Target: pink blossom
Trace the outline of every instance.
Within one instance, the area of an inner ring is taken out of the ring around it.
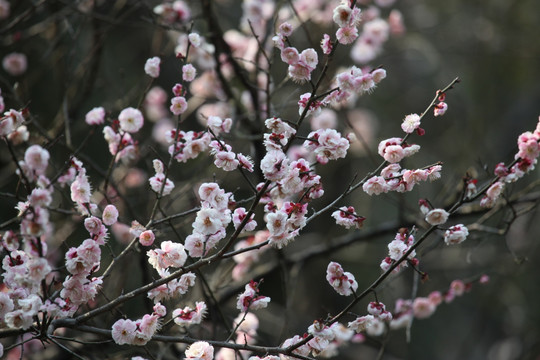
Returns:
[[[308,48],[308,49],[303,50],[301,54],[300,55],[300,60],[299,60],[301,63],[306,65],[310,70],[311,72],[317,66],[318,62],[318,56],[316,51],[312,48]]]
[[[27,58],[25,54],[13,52],[5,56],[2,61],[2,65],[5,71],[12,76],[19,76],[25,73],[27,69],[28,64],[27,63]]]
[[[289,65],[296,65],[300,59],[300,55],[297,49],[293,47],[286,47],[288,48],[284,48],[281,52],[281,60]]]
[[[420,125],[420,116],[416,114],[408,114],[404,119],[402,124],[401,125],[402,130],[406,133],[413,133]]]
[[[285,22],[281,24],[278,29],[278,33],[284,36],[289,36],[291,35],[293,31],[293,27],[290,23],[286,22]]]
[[[50,157],[49,152],[45,149],[38,145],[31,145],[26,151],[24,157],[25,164],[27,165],[30,170],[34,171],[36,175],[40,175],[44,174],[48,166],[48,162]]]
[[[187,110],[188,105],[186,99],[181,96],[177,96],[173,98],[172,97],[171,102],[170,111],[175,115],[179,115],[183,113]]]
[[[352,227],[358,228],[362,228],[365,217],[357,215],[353,206],[346,207],[342,207],[330,215],[336,219],[336,224],[343,226],[347,229],[349,229]]]
[[[386,309],[384,304],[380,302],[370,302],[368,305],[367,309],[368,313],[376,317],[380,316]]]
[[[376,69],[371,73],[373,81],[377,84],[381,81],[386,78],[386,70],[381,68],[377,68],[379,69]]]
[[[119,319],[113,324],[112,329],[112,337],[115,342],[119,345],[128,344],[132,344],[135,338],[135,333],[138,326],[132,320]]]
[[[353,321],[348,323],[348,328],[355,331],[356,332],[361,332],[366,331],[366,329],[372,326],[376,318],[372,315],[367,315],[365,316],[358,317]]]
[[[332,52],[333,46],[330,36],[328,34],[324,34],[323,37],[323,39],[321,41],[321,47],[325,55],[329,55]]]
[[[184,81],[189,82],[193,81],[195,79],[196,75],[196,69],[191,64],[187,64],[182,67],[182,77]]]
[[[284,176],[287,169],[287,158],[283,151],[277,150],[273,150],[267,152],[267,153],[262,160],[260,166],[262,171],[264,175],[268,180],[277,181],[281,179]]]
[[[426,214],[425,219],[428,224],[432,225],[432,226],[445,224],[450,214],[443,209],[433,209]]]
[[[299,83],[303,83],[310,80],[311,78],[311,73],[312,69],[308,66],[299,62],[299,63],[293,65],[289,65],[288,69],[288,73],[294,82]]]
[[[447,110],[448,106],[445,102],[440,102],[434,106],[434,116],[441,116],[445,114]]]
[[[219,151],[221,152],[217,152],[214,156],[215,156],[214,165],[219,168],[223,169],[225,171],[232,171],[238,168],[239,163],[234,152],[228,151]]]
[[[453,292],[455,296],[462,296],[464,293],[466,289],[466,285],[465,284],[462,280],[456,279],[457,280],[453,280],[450,285],[450,291],[452,291]]]
[[[333,14],[333,21],[341,28],[349,25],[351,20],[352,15],[351,17],[352,10],[349,6],[342,4],[341,4],[334,9]]]
[[[193,47],[198,48],[201,44],[201,38],[199,34],[193,32],[188,35],[188,39],[190,43]]]
[[[145,64],[144,69],[144,70],[146,74],[153,78],[155,78],[159,77],[161,59],[158,57],[153,57],[148,59],[147,60]]]
[[[124,131],[130,133],[135,133],[139,131],[143,126],[144,120],[142,113],[137,109],[129,107],[123,110],[122,110],[118,117],[119,122],[120,124],[120,128]]]
[[[76,178],[73,182],[70,187],[71,193],[71,200],[77,203],[85,204],[90,202],[91,190],[90,184],[89,184],[87,176],[84,174],[79,173]]]
[[[432,291],[428,296],[429,301],[435,306],[437,306],[441,304],[443,300],[443,296],[442,296],[441,292],[437,291]]]
[[[7,293],[3,292],[0,292],[0,318],[4,318],[6,313],[11,312],[14,308],[14,304],[12,300]]]
[[[33,318],[34,314],[29,313],[21,309],[20,309],[5,313],[4,321],[8,328],[15,329],[21,329],[25,330],[29,328],[33,325]]]
[[[104,224],[108,226],[109,226],[117,222],[118,216],[118,211],[117,209],[114,205],[110,204],[105,207],[105,208],[102,215],[102,219]]]
[[[213,346],[206,342],[202,341],[198,341],[189,346],[189,347],[185,352],[186,359],[201,360],[210,360],[214,359],[214,350]]]
[[[89,125],[99,125],[104,123],[105,121],[105,111],[103,107],[95,107],[86,114],[85,118],[85,122]]]
[[[282,348],[286,348],[296,344],[303,340],[303,338],[298,335],[296,335],[293,337],[285,340],[282,345]],[[293,353],[300,355],[305,356],[309,355],[311,348],[306,344],[305,344],[298,347],[294,350],[293,349]]]
[[[259,283],[252,281],[245,286],[245,291],[238,296],[237,305],[237,309],[243,312],[247,312],[249,310],[256,310],[267,307],[268,303],[270,302],[270,298],[268,297],[258,295],[259,291],[258,287]]]
[[[139,241],[141,245],[146,246],[151,246],[153,243],[155,239],[155,236],[152,230],[145,230],[147,231],[143,231],[139,236]]]
[[[427,298],[423,297],[418,297],[414,299],[412,307],[413,307],[413,312],[415,317],[419,319],[424,319],[429,317],[435,312],[436,308],[435,304]]]
[[[447,245],[454,244],[459,244],[464,241],[465,241],[467,237],[469,234],[468,230],[463,224],[459,224],[451,227],[445,232],[444,236],[444,240]]]
[[[372,337],[376,337],[381,336],[383,335],[386,329],[386,326],[382,319],[375,317],[372,322],[370,327],[366,328],[366,334]]]
[[[207,308],[206,304],[203,302],[196,302],[196,308],[194,309],[187,307],[183,309],[175,309],[172,314],[174,321],[177,325],[183,325],[200,324],[206,312]]]
[[[235,229],[239,228],[238,227],[245,218],[247,215],[246,209],[242,207],[240,207],[234,210],[232,218]],[[251,214],[250,218],[246,223],[243,229],[243,231],[252,231],[256,228],[257,224],[257,223],[254,219],[255,214]]]
[[[352,294],[357,290],[358,286],[354,276],[348,272],[344,272],[340,264],[334,262],[330,262],[327,268],[327,273],[326,278],[329,283],[334,289],[337,293],[344,296],[348,296]]]
[[[222,213],[216,209],[207,207],[203,207],[202,209],[197,212],[197,216],[194,223],[192,224],[194,231],[204,235],[210,235],[215,233],[219,231],[224,225],[222,219]]]
[[[253,162],[249,156],[246,156],[240,153],[237,153],[237,158],[239,162],[239,166],[245,169],[250,172],[253,172],[254,170],[254,166]]]
[[[364,183],[362,187],[365,192],[369,195],[378,195],[384,192],[384,193],[388,192],[389,188],[384,178],[380,176],[373,176]]]
[[[339,43],[346,45],[353,43],[358,37],[358,30],[356,26],[348,26],[344,27],[340,27],[337,31],[336,34],[337,40],[338,38]]]

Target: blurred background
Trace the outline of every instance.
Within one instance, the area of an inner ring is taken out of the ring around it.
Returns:
[[[482,184],[489,180],[497,163],[513,161],[518,134],[535,129],[540,113],[540,4],[535,0],[463,1],[360,1],[363,11],[377,12],[385,20],[393,9],[402,14],[404,31],[392,34],[379,56],[369,62],[370,69],[382,65],[388,75],[373,92],[336,111],[337,129],[345,134],[354,130],[359,141],[351,146],[350,156],[317,168],[325,187],[325,197],[311,205],[318,209],[343,192],[356,173],[361,178],[381,162],[376,150],[379,140],[402,135],[400,124],[406,114],[423,112],[437,91],[459,76],[461,81],[447,94],[448,112],[443,117],[426,116],[422,125],[427,134],[411,139],[423,149],[404,163],[408,168],[416,168],[443,161],[443,180],[418,186],[411,193],[371,197],[358,190],[338,205],[352,205],[367,219],[363,229],[352,233],[336,226],[328,213],[309,225],[292,245],[281,251],[267,251],[249,273],[256,277],[265,276],[260,292],[273,298],[269,309],[259,311],[260,327],[258,343],[274,345],[295,334],[302,334],[315,319],[323,319],[345,307],[347,299],[336,294],[324,280],[328,261],[337,261],[356,276],[360,290],[369,286],[380,274],[379,264],[387,252],[387,245],[400,227],[416,225],[420,233],[425,227],[416,202],[426,197],[437,207],[447,207],[455,200],[467,172]],[[170,99],[172,86],[181,80],[180,61],[174,56],[179,36],[191,27],[203,36],[211,36],[200,2],[185,2],[191,7],[191,20],[169,23],[153,11],[159,1],[23,1],[11,1],[7,17],[0,19],[0,59],[17,52],[26,55],[28,69],[21,73],[0,69],[0,88],[7,108],[30,109],[30,142],[45,145],[51,153],[53,171],[58,170],[84,141],[78,157],[86,164],[96,190],[112,159],[99,129],[86,126],[83,116],[95,106],[103,106],[112,120],[124,107],[143,105],[148,122],[138,137],[139,157],[130,163],[117,165],[112,177],[125,202],[120,217],[128,224],[133,220],[146,222],[154,198],[145,181],[153,175],[152,158],[168,159],[159,135],[174,123],[170,115],[153,114],[144,97],[152,86],[160,86]],[[429,273],[429,281],[421,282],[411,269],[389,279],[376,295],[392,311],[396,300],[428,295],[433,290],[445,292],[453,279],[474,280],[484,273],[490,276],[489,284],[474,283],[469,291],[447,304],[442,304],[430,318],[413,322],[408,335],[405,328],[340,348],[338,359],[540,359],[540,304],[539,258],[538,169],[507,189],[506,195],[513,205],[487,213],[471,204],[451,222],[474,226],[468,241],[457,247],[445,247],[439,234],[433,234],[419,252],[421,270]],[[211,166],[212,158],[202,154],[198,159],[175,165],[171,171],[178,190],[163,206],[166,216],[198,206],[196,190],[201,182],[217,180],[240,201],[251,194],[237,173],[226,173]],[[202,130],[201,113],[208,115],[223,101],[235,123],[228,141],[236,151],[256,156],[257,131],[244,129],[245,120],[257,118],[249,108],[239,111],[215,87],[208,95],[192,85],[189,115],[182,117],[182,130]],[[286,9],[293,5],[304,24],[290,38],[299,49],[314,47],[322,60],[318,39],[333,31],[330,23],[322,21],[338,2],[275,1]],[[271,100],[270,115],[293,121],[298,117],[296,103],[299,95],[310,90],[309,86],[285,82],[286,68],[274,50],[271,77],[277,90]],[[17,189],[16,169],[4,143],[0,145],[1,232],[13,228]],[[51,262],[63,258],[63,252],[83,240],[85,233],[77,217],[54,212],[55,236],[50,240]],[[203,271],[223,310],[233,313],[235,298],[247,281],[235,282],[227,276],[234,265],[233,261]],[[240,28],[244,6],[240,0],[212,1],[217,23],[223,31]],[[133,288],[152,277],[142,259],[138,268],[109,280],[118,285],[108,295],[112,296],[120,287]],[[173,236],[173,227],[181,238],[189,235],[193,218],[183,217],[157,229],[163,239]],[[88,346],[95,358],[124,358],[144,353],[103,346]],[[161,76],[154,81],[143,72],[146,58],[161,56]],[[338,48],[330,75],[338,68],[353,65],[349,47]],[[215,308],[205,328],[190,335],[223,337],[214,326]],[[143,315],[146,305],[141,300],[122,309],[133,318]],[[67,358],[64,353],[50,350],[26,358]],[[69,193],[54,200],[57,208],[70,208]],[[363,316],[370,297],[353,308],[355,314]],[[110,244],[116,252],[124,246],[118,233]],[[203,288],[190,293],[189,300],[208,295]],[[107,328],[116,315],[112,314],[99,325]],[[233,78],[231,85],[240,95],[242,86]],[[311,129],[307,121],[299,131],[306,136]],[[15,147],[18,155],[24,154],[25,144]],[[353,313],[343,321],[353,321]]]

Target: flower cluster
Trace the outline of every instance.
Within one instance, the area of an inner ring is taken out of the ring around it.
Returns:
[[[269,297],[258,295],[260,282],[250,281],[245,287],[244,292],[238,296],[236,307],[242,312],[246,312],[250,310],[257,310],[262,308],[266,308],[271,299]]]
[[[173,182],[168,177],[166,178],[165,176],[163,163],[157,159],[153,159],[153,165],[155,172],[155,176],[151,177],[148,181],[152,190],[158,194],[165,196],[171,193],[175,186]]]
[[[400,164],[396,163],[392,163],[381,170],[381,175],[369,178],[363,185],[363,190],[369,195],[378,195],[382,193],[386,193],[390,191],[403,192],[411,191],[415,185],[423,181],[440,179],[441,165],[436,165],[430,166],[425,169],[420,169],[410,170],[401,168]]]
[[[197,213],[196,218],[192,225],[194,231],[185,239],[185,247],[191,257],[201,257],[216,246],[218,242],[226,236],[226,227],[231,221],[231,211],[228,206],[235,201],[231,193],[227,193],[215,183],[203,183],[199,188],[198,194],[201,200],[201,208]]]
[[[383,271],[386,271],[394,264],[401,259],[414,243],[414,237],[407,229],[403,228],[396,235],[393,241],[388,244],[388,256],[381,262],[380,266]],[[415,267],[420,261],[416,258],[415,259],[416,253],[415,249],[409,253],[407,257],[407,261],[403,261],[392,271],[399,272],[403,268],[407,266],[409,261]]]
[[[266,217],[266,221],[270,236],[268,238],[269,244],[274,246],[280,249],[285,246],[297,236],[298,236],[299,232],[306,224],[307,204],[289,202],[285,202],[279,210],[271,203],[270,203],[264,208],[268,210]]]
[[[516,181],[530,171],[534,169],[537,162],[537,159],[540,154],[540,119],[534,132],[526,132],[520,135],[517,140],[518,146],[518,151],[515,156],[515,161],[510,168],[506,167],[503,163],[499,163],[495,169],[495,174],[498,178],[487,190],[480,203],[481,206],[490,207],[494,206],[505,188],[505,184]]]
[[[126,344],[131,345],[144,346],[160,328],[160,319],[163,315],[165,311],[164,307],[160,304],[156,304],[154,307],[154,312],[151,314],[145,314],[142,318],[137,320],[121,319],[115,322],[112,327],[112,338],[118,345],[122,345]]]
[[[330,262],[327,268],[326,279],[336,292],[341,295],[346,296],[352,295],[358,288],[358,284],[355,279],[354,275],[349,272],[345,272],[340,264],[336,262]]]
[[[185,309],[177,309],[173,310],[172,316],[175,323],[182,326],[187,325],[196,324],[200,324],[206,312],[207,307],[204,302],[196,302],[195,309],[188,307],[183,308]]]
[[[332,217],[336,220],[336,224],[343,226],[347,229],[353,227],[358,229],[362,227],[365,217],[357,215],[355,211],[354,207],[351,206],[347,207],[345,206],[332,213]]]
[[[304,143],[304,147],[315,155],[318,162],[322,164],[327,164],[329,160],[334,160],[345,157],[350,144],[348,140],[342,137],[340,133],[333,129],[320,129],[309,134],[307,139]]]
[[[273,39],[276,47],[280,50],[282,61],[289,65],[288,70],[288,74],[295,82],[302,83],[311,80],[311,74],[318,64],[318,56],[316,51],[311,47],[300,52],[294,47],[286,46],[286,38],[292,34],[293,30],[289,23],[285,23],[280,26],[277,34]]]

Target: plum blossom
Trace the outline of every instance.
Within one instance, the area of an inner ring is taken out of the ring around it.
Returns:
[[[445,224],[450,214],[443,209],[433,209],[428,212],[425,217],[426,222],[432,226]]]
[[[388,192],[390,189],[385,179],[381,176],[373,176],[364,183],[362,187],[364,191],[365,192],[369,195],[379,195],[379,194]]]
[[[86,114],[85,118],[85,122],[89,125],[99,125],[104,123],[105,121],[105,111],[103,107],[95,107]]]
[[[118,117],[119,122],[120,124],[120,128],[124,131],[130,133],[135,133],[139,131],[142,127],[144,123],[144,119],[142,113],[137,109],[130,107],[122,110]]]
[[[201,360],[214,360],[214,350],[213,346],[206,342],[202,341],[197,341],[189,346],[185,353],[186,359]]]
[[[153,159],[153,165],[156,175],[150,178],[149,181],[150,186],[155,193],[161,194],[165,196],[171,193],[175,186],[173,182],[169,178],[165,178],[164,170],[164,166],[162,162],[157,159]]]
[[[417,114],[408,114],[404,119],[402,124],[401,125],[402,130],[406,133],[411,133],[415,131],[420,125],[420,116]]]
[[[270,302],[270,298],[268,297],[258,295],[260,282],[250,281],[245,287],[245,291],[238,296],[237,305],[237,309],[243,312],[247,312],[249,310],[256,310],[267,307],[268,303]]]
[[[467,227],[466,228],[463,224],[459,224],[451,227],[445,232],[444,236],[444,240],[447,245],[452,245],[459,244],[464,241],[465,241],[467,237],[469,234]]]
[[[155,239],[155,236],[152,230],[145,230],[147,231],[143,231],[139,236],[139,241],[141,245],[146,246],[151,246],[153,243]]]
[[[187,307],[183,309],[175,309],[172,314],[174,321],[177,325],[184,325],[199,324],[202,320],[206,312],[207,307],[204,302],[196,302],[196,308],[194,309]]]
[[[112,329],[112,337],[115,342],[119,345],[128,344],[132,344],[135,337],[135,333],[138,326],[132,320],[126,319],[119,319],[113,324]]]
[[[234,210],[232,218],[235,229],[239,228],[238,227],[245,218],[247,215],[246,209],[242,207],[240,207]],[[251,214],[250,218],[246,223],[242,231],[252,231],[256,228],[257,224],[257,223],[254,219],[255,214]]]
[[[188,35],[188,39],[190,43],[193,47],[198,48],[201,44],[201,38],[199,34],[193,32]]]
[[[155,78],[159,77],[161,59],[158,57],[153,57],[148,59],[147,60],[145,64],[144,69],[144,70],[146,74],[153,78]]]
[[[161,243],[161,249],[155,249],[147,251],[148,261],[156,270],[160,271],[169,267],[175,267],[179,268],[183,266],[187,259],[187,255],[183,245],[179,243],[175,243],[171,241],[165,241]]]
[[[419,319],[424,319],[430,317],[434,313],[436,309],[436,305],[428,298],[422,297],[418,297],[414,299],[412,307],[413,311],[415,317]]]
[[[339,263],[334,262],[330,262],[327,268],[327,273],[326,278],[329,283],[334,289],[337,293],[344,296],[348,296],[354,293],[358,289],[358,284],[355,279],[354,275],[349,272],[345,272]]]
[[[352,227],[358,228],[362,228],[365,217],[357,215],[353,206],[345,207],[345,206],[334,212],[331,216],[336,219],[336,224],[343,226],[347,229],[349,229]]]
[[[14,52],[5,56],[2,61],[2,65],[5,71],[12,76],[19,76],[25,73],[28,67],[28,63],[26,55],[21,53]]]
[[[305,141],[303,146],[309,151],[315,154],[318,162],[325,165],[330,160],[334,160],[345,157],[350,146],[349,142],[346,138],[342,137],[340,133],[333,129],[320,129],[309,134],[307,139],[311,139]]]
[[[196,75],[196,69],[191,64],[187,64],[182,67],[182,77],[184,81],[189,82],[193,81],[195,79]]]
[[[104,224],[108,226],[112,225],[117,222],[118,216],[118,211],[117,209],[114,205],[110,204],[105,207],[105,208],[102,215],[102,219]]]
[[[173,98],[172,97],[171,102],[170,111],[175,115],[180,115],[186,111],[188,106],[186,99],[182,96],[177,96]]]

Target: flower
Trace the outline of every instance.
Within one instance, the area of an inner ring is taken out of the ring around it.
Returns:
[[[99,125],[104,123],[105,121],[105,111],[103,107],[95,107],[86,114],[85,118],[85,122],[89,125]]]
[[[425,217],[426,222],[427,222],[431,225],[435,226],[436,225],[440,225],[445,224],[450,214],[443,209],[433,209],[428,212]]]
[[[444,236],[444,240],[447,245],[455,244],[459,244],[464,241],[465,241],[467,237],[469,234],[468,230],[463,224],[459,224],[451,227],[445,232]]]
[[[213,346],[206,342],[202,341],[198,341],[189,346],[189,347],[185,352],[186,359],[203,360],[213,360],[214,356],[214,350]]]
[[[113,324],[112,329],[112,337],[115,342],[119,345],[128,344],[132,344],[135,337],[135,333],[138,326],[131,320],[120,319]]]
[[[407,133],[411,133],[415,131],[420,125],[420,116],[417,114],[410,114],[406,116],[401,125],[402,130]]]
[[[183,113],[187,110],[188,105],[186,100],[183,96],[178,96],[171,99],[171,103],[170,110],[174,115],[179,115]]]
[[[354,276],[349,272],[344,272],[340,264],[334,262],[330,262],[327,268],[327,273],[326,278],[329,283],[334,289],[337,293],[344,296],[348,296],[352,294],[357,290],[358,286]]]
[[[153,243],[155,239],[155,236],[152,230],[145,230],[147,231],[143,231],[139,236],[139,241],[141,245],[146,246],[151,246]]]
[[[9,74],[13,76],[19,76],[25,73],[27,69],[27,58],[25,54],[13,52],[7,55],[3,58],[2,65],[5,71]]]
[[[419,319],[424,319],[429,317],[435,312],[436,308],[435,304],[428,298],[423,297],[419,297],[414,299],[412,307],[413,307],[413,312],[415,317]]]
[[[102,215],[102,219],[104,224],[108,226],[112,225],[117,222],[118,216],[118,211],[117,209],[114,205],[110,204],[105,207],[105,208]]]
[[[245,287],[245,291],[238,296],[237,305],[237,309],[243,312],[247,312],[249,310],[256,310],[267,307],[267,304],[272,300],[268,297],[258,295],[259,291],[258,285],[261,284],[254,281],[250,281]]]
[[[135,133],[139,131],[143,126],[144,120],[142,113],[137,109],[129,107],[121,111],[118,118],[120,124],[120,128],[124,131],[130,133]]]
[[[161,59],[158,57],[153,57],[148,59],[147,60],[145,64],[144,69],[144,70],[146,74],[153,78],[155,78],[159,77]]]
[[[194,80],[196,76],[196,69],[191,64],[187,64],[182,67],[182,72],[183,80],[187,82],[190,82]]]

